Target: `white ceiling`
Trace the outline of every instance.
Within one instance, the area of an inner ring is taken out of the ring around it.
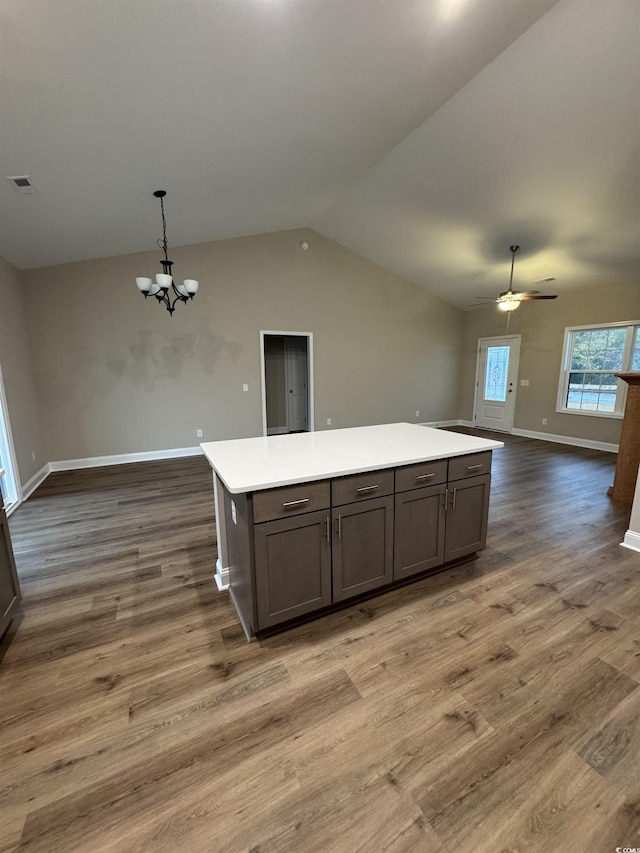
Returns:
[[[438,0],[0,0],[0,176],[28,174],[36,187],[33,196],[20,196],[7,180],[0,179],[0,254],[19,269],[152,249],[161,233],[159,209],[152,190],[166,188],[169,246],[309,226],[453,302],[465,306],[475,293],[503,291],[508,280],[509,244],[518,241],[524,250],[516,268],[516,285],[554,274],[556,289],[639,280],[640,166],[640,3],[631,0]]]

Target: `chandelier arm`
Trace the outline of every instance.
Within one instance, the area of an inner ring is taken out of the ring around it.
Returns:
[[[188,297],[181,293],[176,286],[175,282],[172,281],[172,286],[173,290],[176,295],[176,297],[173,301],[172,305],[174,306],[178,300],[185,303],[188,301]]]
[[[170,302],[168,298],[166,293],[161,290],[159,293],[155,294],[155,297],[159,303],[164,304],[168,311],[170,308]]]

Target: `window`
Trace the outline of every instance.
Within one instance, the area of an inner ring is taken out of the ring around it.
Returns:
[[[627,385],[616,378],[615,373],[640,369],[640,324],[616,323],[602,326],[575,327],[566,329],[559,389],[557,411],[561,412],[610,417],[622,417]]]
[[[485,379],[484,400],[489,401],[502,402],[506,402],[507,373],[508,369],[510,346],[487,346],[487,363],[485,373]]]

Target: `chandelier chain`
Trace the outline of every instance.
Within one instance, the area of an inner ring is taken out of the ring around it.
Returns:
[[[163,238],[157,240],[157,244],[159,248],[163,249],[164,253],[165,261],[169,260],[168,259],[167,248],[166,225],[166,221],[164,209],[164,201],[163,197],[160,197],[161,210],[163,233]]]

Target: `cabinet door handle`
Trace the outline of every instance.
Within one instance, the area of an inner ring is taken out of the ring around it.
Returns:
[[[467,466],[466,470],[469,471],[477,470],[485,466],[482,464],[475,464],[473,465]]]
[[[336,520],[336,531],[338,539],[339,540],[341,540],[341,515],[339,514]]]
[[[446,489],[441,494],[441,495],[444,499],[442,505],[445,510],[447,510],[448,506],[448,497],[449,491],[450,490]]]
[[[456,500],[457,488],[454,487],[452,491],[451,509],[455,509],[456,505]]]
[[[328,515],[325,520],[326,530],[325,529],[326,540],[329,545],[330,543],[330,518]]]
[[[303,505],[309,502],[311,499],[305,498],[306,499],[301,499],[285,502],[283,504],[283,508],[287,509],[292,508]]]
[[[357,488],[356,491],[358,493],[364,493],[375,490],[379,488],[379,487],[378,483],[374,485],[370,485]]]
[[[435,476],[435,472],[431,473],[416,476],[416,481],[421,481],[433,478]]]

